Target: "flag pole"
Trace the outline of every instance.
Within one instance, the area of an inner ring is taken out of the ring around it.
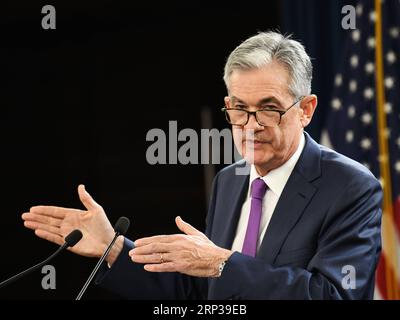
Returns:
[[[386,116],[384,109],[385,101],[384,78],[383,55],[382,24],[382,19],[381,0],[375,0],[375,36],[376,44],[375,48],[376,76],[376,100],[378,127],[379,158],[380,174],[383,190],[383,214],[382,218],[383,228],[383,242],[385,258],[385,275],[388,300],[400,299],[400,293],[397,274],[398,270],[397,254],[395,242],[395,238],[392,195],[391,184],[390,163],[388,147],[388,142]]]

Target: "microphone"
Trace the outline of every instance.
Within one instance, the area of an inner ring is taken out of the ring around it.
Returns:
[[[54,258],[61,252],[65,249],[69,247],[72,247],[81,240],[82,236],[82,232],[80,230],[76,229],[77,230],[74,230],[69,234],[65,237],[65,243],[56,250],[53,254],[43,261],[36,265],[0,283],[0,288],[5,286],[15,281],[24,276],[29,274],[47,263]]]
[[[92,280],[96,274],[101,265],[107,256],[118,237],[120,235],[125,235],[128,229],[130,224],[130,220],[128,218],[124,217],[120,217],[116,223],[114,227],[115,235],[111,243],[110,244],[107,248],[105,252],[101,257],[84,285],[76,298],[76,300],[80,300],[90,284]]]

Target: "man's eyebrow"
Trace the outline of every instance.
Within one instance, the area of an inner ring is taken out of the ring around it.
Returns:
[[[246,104],[244,101],[237,97],[233,96],[231,98],[232,103],[237,103]]]
[[[270,97],[265,97],[258,101],[257,106],[262,106],[269,103],[273,103],[277,106],[276,107],[280,109],[283,108],[279,100],[276,98],[272,96]],[[233,104],[238,103],[242,104],[247,106],[247,103],[235,96],[233,96],[232,95],[231,100]]]
[[[263,98],[262,99],[258,101],[257,105],[260,105],[270,103],[274,103],[280,105],[281,105],[278,99],[272,96],[271,97],[267,97]],[[239,98],[235,96],[232,96],[231,99],[232,102],[242,103],[243,104],[248,104]]]
[[[261,106],[265,104],[272,103],[276,104],[278,107],[282,107],[280,101],[274,97],[267,97],[262,99],[256,104],[259,106]]]

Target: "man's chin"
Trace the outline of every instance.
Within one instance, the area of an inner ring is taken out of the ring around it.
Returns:
[[[264,154],[261,155],[256,152],[255,153],[248,155],[250,154],[245,155],[244,159],[245,159],[247,163],[254,165],[258,167],[262,167],[266,165],[271,159],[271,157],[268,157]]]

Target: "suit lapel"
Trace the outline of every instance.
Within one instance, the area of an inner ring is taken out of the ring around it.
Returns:
[[[289,233],[300,218],[305,209],[318,189],[310,182],[320,176],[320,150],[318,145],[305,132],[306,138],[306,144],[300,157],[283,191],[277,204],[261,244],[257,257],[264,259],[268,264],[273,264],[278,253]]]
[[[264,259],[270,264],[273,264],[276,257],[287,236],[301,216],[304,210],[316,191],[316,188],[306,181],[304,179],[298,172],[294,171],[290,177],[278,202],[261,244],[257,257]]]

